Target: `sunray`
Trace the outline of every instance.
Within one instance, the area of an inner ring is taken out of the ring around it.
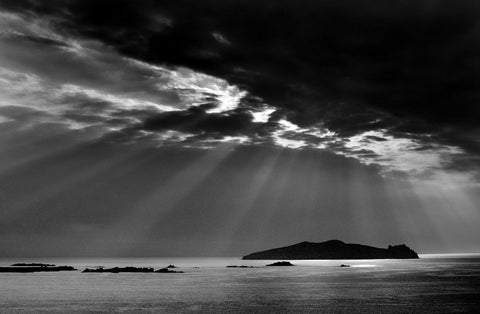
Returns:
[[[226,144],[214,150],[206,150],[200,158],[176,173],[171,177],[162,182],[162,185],[151,191],[148,195],[144,195],[140,201],[132,205],[128,212],[120,215],[95,237],[95,239],[109,238],[110,236],[127,232],[129,234],[128,241],[123,243],[117,242],[118,248],[111,247],[109,253],[115,255],[127,254],[131,248],[140,245],[142,241],[148,240],[148,235],[162,217],[172,209],[175,205],[178,202],[204,181],[202,180],[218,167],[219,163],[232,152],[232,144]],[[95,247],[96,244],[93,238],[89,245]],[[157,178],[161,180],[164,178]]]
[[[234,242],[234,238],[246,217],[256,214],[252,212],[255,209],[254,204],[263,193],[265,189],[271,182],[273,171],[276,166],[280,154],[280,150],[275,150],[275,152],[266,156],[264,155],[254,154],[246,160],[242,166],[247,172],[236,177],[232,177],[230,181],[232,186],[240,186],[241,190],[235,191],[230,202],[226,204],[228,209],[228,214],[221,225],[216,227],[219,239],[218,254],[225,254],[231,245],[238,245]]]
[[[107,177],[113,173],[117,174],[123,165],[127,164],[131,167],[134,167],[135,163],[140,163],[145,161],[145,156],[142,157],[137,151],[133,150],[104,159],[92,164],[86,155],[82,159],[78,157],[79,153],[83,151],[86,147],[78,146],[60,154],[51,154],[43,159],[32,162],[19,169],[12,169],[11,175],[16,176],[30,177],[36,173],[40,173],[39,177],[43,177],[42,173],[49,172],[60,174],[61,182],[53,181],[47,182],[30,193],[28,198],[24,198],[18,201],[15,208],[4,214],[5,221],[18,218],[25,215],[29,215],[31,211],[35,211],[37,215],[43,214],[38,212],[39,208],[48,207],[48,205],[42,206],[42,204],[47,204],[56,197],[65,194],[85,193],[87,188],[93,188],[91,182],[101,177]],[[8,183],[8,174],[3,177]],[[36,184],[34,180],[30,180],[32,184]],[[91,154],[94,149],[90,148]]]

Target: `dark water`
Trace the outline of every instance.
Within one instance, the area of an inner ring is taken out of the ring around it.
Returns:
[[[480,313],[480,255],[423,255],[421,260],[367,260],[345,261],[292,261],[296,267],[268,267],[245,269],[224,268],[228,265],[252,265],[263,266],[272,261],[243,261],[238,258],[146,258],[122,259],[30,259],[0,260],[0,267],[16,262],[32,261],[71,265],[82,269],[87,266],[140,266],[163,267],[169,264],[176,264],[185,274],[84,274],[80,272],[38,273],[28,274],[0,273],[0,312],[27,313],[117,312],[128,313],[150,312],[156,313],[198,312],[207,313],[298,313],[302,312],[323,313]],[[338,268],[341,263],[350,264],[350,268]]]

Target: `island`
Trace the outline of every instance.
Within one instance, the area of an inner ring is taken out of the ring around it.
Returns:
[[[173,267],[165,267],[167,268],[162,268],[155,271],[155,273],[183,273],[183,271],[176,271],[168,269]],[[175,266],[174,268],[176,268]]]
[[[294,265],[287,261],[278,261],[280,262],[275,262],[271,264],[267,264],[266,266],[294,266]]]
[[[7,267],[0,267],[0,273],[5,273],[9,272],[20,273],[43,272],[50,272],[69,271],[73,271],[78,270],[71,266],[57,266],[53,264],[31,263],[17,263]]]
[[[54,264],[36,263],[16,263],[11,265],[11,266],[15,266],[30,267],[50,267],[57,266]]]
[[[129,266],[125,267],[121,267],[105,268],[101,266],[98,267],[93,269],[89,268],[84,269],[82,272],[85,273],[153,273],[155,269],[148,267],[131,267]]]
[[[101,266],[100,266],[96,268],[87,268],[82,271],[84,273],[183,273],[183,271],[175,271],[171,270],[167,267],[159,269],[155,271],[154,268],[148,267],[133,267],[129,266],[125,267],[121,267],[105,268]]]
[[[338,240],[331,240],[324,242],[317,243],[304,241],[294,245],[257,252],[245,256],[241,259],[248,260],[277,260],[286,259],[290,260],[309,259],[418,259],[419,257],[417,253],[404,244],[400,245],[389,245],[387,249],[358,244],[348,244]]]

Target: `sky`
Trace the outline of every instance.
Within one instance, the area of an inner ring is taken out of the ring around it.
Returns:
[[[0,0],[0,256],[241,256],[255,251],[306,241],[319,242],[334,239],[383,247],[404,242],[419,253],[480,252],[480,11],[479,1],[405,0],[401,1],[305,0],[300,1],[206,0],[202,1]]]

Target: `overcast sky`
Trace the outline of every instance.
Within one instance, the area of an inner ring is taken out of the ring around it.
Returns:
[[[476,1],[246,1],[120,1],[72,1],[0,0],[0,256],[240,256],[255,251],[306,240],[318,242],[333,239],[385,247],[390,244],[405,243],[420,252],[480,252],[480,3]]]

